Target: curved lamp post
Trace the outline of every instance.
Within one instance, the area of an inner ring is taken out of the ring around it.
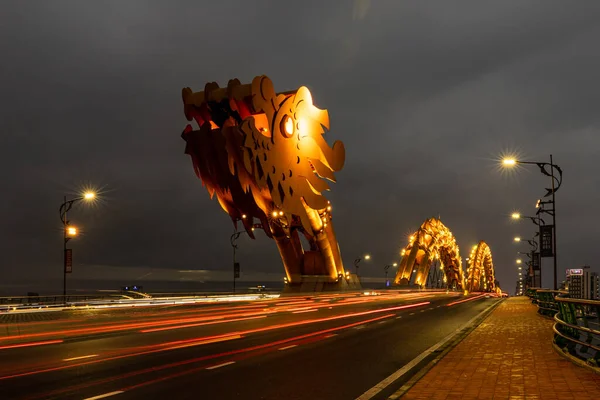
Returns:
[[[397,267],[398,264],[395,262],[392,264],[387,265],[384,267],[385,275],[386,287],[390,286],[389,285],[389,282],[387,278],[388,276],[388,271],[390,267]]]
[[[71,249],[67,249],[67,242],[78,234],[77,228],[69,225],[69,221],[67,218],[67,214],[75,204],[81,201],[92,202],[96,199],[96,193],[89,191],[76,198],[69,200],[64,195],[64,200],[59,209],[60,218],[63,225],[63,299],[66,304],[66,291],[67,273],[71,273],[72,269],[71,261],[72,257]]]
[[[236,242],[239,238],[242,233],[248,233],[244,230],[242,231],[236,231],[231,235],[230,240],[231,245],[233,250],[233,291],[235,294],[236,288],[236,279],[240,277],[240,266],[238,262],[237,264],[236,257],[236,251],[238,247]],[[257,224],[252,226],[252,232],[257,228],[262,228],[263,225]],[[246,215],[243,215],[242,219],[246,219]]]
[[[537,207],[544,204],[552,204],[552,210],[543,210],[553,217],[553,236],[552,240],[554,271],[554,290],[557,290],[558,286],[557,277],[557,257],[556,224],[556,212],[555,193],[560,187],[562,183],[562,169],[557,165],[553,163],[553,156],[550,154],[550,162],[543,162],[521,161],[511,158],[507,158],[503,160],[503,165],[509,167],[515,166],[520,164],[525,165],[535,165],[539,168],[541,173],[551,178],[551,187],[546,189],[546,193],[544,197],[552,196],[552,200],[544,202],[538,199]],[[555,170],[558,174],[558,176],[555,175]],[[548,167],[551,169],[548,171]]]
[[[364,258],[364,259],[368,261],[371,257],[370,254],[365,254],[364,257],[360,258],[362,257],[359,257],[354,260],[354,264],[356,272],[357,278],[358,276],[358,272],[359,264],[362,260]]]

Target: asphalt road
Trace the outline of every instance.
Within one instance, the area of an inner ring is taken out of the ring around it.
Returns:
[[[383,293],[377,296],[353,295],[330,295],[307,298],[301,297],[221,305],[154,307],[142,310],[92,310],[85,312],[65,313],[51,321],[0,325],[0,399],[86,399],[90,398],[147,399],[355,399],[474,317],[498,300],[481,295],[464,296],[453,293]],[[389,387],[381,396],[394,389],[398,384]]]

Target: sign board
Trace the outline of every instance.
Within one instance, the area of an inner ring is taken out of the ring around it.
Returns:
[[[236,262],[235,264],[234,262],[234,278],[240,278],[240,263]]]
[[[567,276],[576,275],[583,275],[583,269],[569,269],[567,273]]]
[[[553,225],[541,225],[540,228],[541,246],[540,253],[541,257],[553,257],[554,253],[553,252]]]
[[[540,253],[538,252],[532,252],[532,269],[535,271],[539,271],[540,269],[540,262],[541,264]]]
[[[72,273],[72,249],[65,249],[64,252],[65,252],[64,257],[64,263],[65,273]]]

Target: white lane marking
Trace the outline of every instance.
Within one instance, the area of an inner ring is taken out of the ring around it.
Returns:
[[[172,350],[190,347],[201,345],[214,343],[231,340],[238,339],[242,337],[241,335],[231,335],[233,336],[229,336],[220,338],[212,339],[201,341],[189,343],[188,344],[178,345],[166,348],[163,350]]]
[[[99,355],[95,354],[91,354],[93,355],[89,355],[74,357],[61,360],[63,361],[72,361],[89,358],[97,357]]]
[[[280,351],[282,351],[292,348],[297,347],[297,345],[295,344],[287,346],[277,349]]]
[[[439,305],[435,308],[440,308],[442,306]]]
[[[433,310],[435,308],[432,307],[427,310]]]
[[[397,380],[409,371],[416,365],[429,355],[448,342],[458,333],[472,324],[484,313],[496,304],[494,303],[478,314],[461,327],[452,332],[440,341],[432,346],[416,357],[404,366],[395,372],[361,395],[355,400],[367,400],[371,399],[377,395],[388,386]]]
[[[235,361],[231,361],[220,364],[211,366],[212,367],[208,367],[205,369],[210,370],[215,369],[230,365],[235,363]]]
[[[313,312],[318,311],[318,309],[306,309],[308,310],[304,310],[292,312],[294,314],[302,313]]]
[[[382,324],[388,322],[388,320],[383,320],[385,321],[380,321],[376,323],[378,324]]]
[[[425,312],[427,310],[422,310],[419,312]]]
[[[410,313],[409,316],[411,316],[415,314],[414,312],[412,313]]]
[[[331,333],[333,334],[329,334],[325,336],[325,338],[329,338],[339,335],[335,333]]]
[[[84,399],[85,400],[96,400],[112,396],[119,394],[124,393],[124,391],[115,391],[111,392],[88,398]]]
[[[397,316],[396,319],[400,319],[403,317],[401,316]]]
[[[354,329],[362,329],[366,326],[365,325],[362,325],[354,327]]]

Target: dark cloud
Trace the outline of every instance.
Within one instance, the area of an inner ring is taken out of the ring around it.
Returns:
[[[547,181],[535,169],[509,175],[496,170],[496,159],[502,150],[514,150],[531,159],[546,159],[551,152],[565,171],[565,183],[558,195],[558,239],[561,269],[593,263],[595,239],[600,233],[593,208],[600,199],[597,161],[600,151],[597,78],[600,5],[597,1],[433,1],[425,2],[361,0],[341,2],[221,1],[5,2],[0,20],[0,80],[0,177],[2,181],[0,244],[4,281],[26,275],[53,276],[60,270],[60,225],[57,208],[63,195],[90,181],[104,187],[104,201],[91,211],[80,208],[71,215],[86,231],[74,246],[81,264],[176,269],[229,269],[231,222],[197,181],[179,135],[186,123],[179,94],[183,86],[201,90],[208,80],[223,84],[235,76],[248,83],[255,75],[268,74],[280,90],[308,85],[318,106],[329,109],[333,126],[328,139],[345,141],[348,161],[330,195],[341,249],[348,266],[360,251],[373,252],[373,263],[362,268],[370,275],[382,274],[384,265],[396,259],[408,233],[428,217],[440,215],[465,250],[483,238],[491,245],[502,286],[512,291],[515,279],[513,234],[533,234],[533,224],[509,222],[507,216],[514,208],[530,214]],[[277,272],[282,270],[274,243],[260,237],[256,242],[241,238],[240,255],[246,271]]]

